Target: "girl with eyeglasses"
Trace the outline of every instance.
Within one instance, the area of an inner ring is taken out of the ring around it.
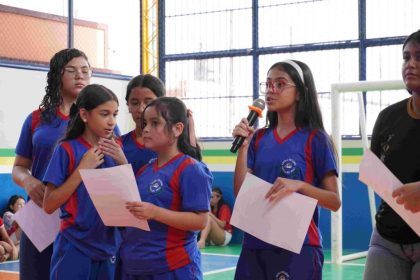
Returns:
[[[166,95],[165,85],[162,80],[150,74],[141,74],[131,79],[127,86],[125,99],[127,103],[129,113],[130,113],[135,124],[135,128],[131,131],[121,136],[120,138],[123,145],[123,149],[129,163],[131,163],[134,173],[138,171],[140,167],[148,163],[150,159],[156,157],[156,153],[145,147],[142,137],[142,130],[141,115],[146,106],[152,101],[158,98]],[[195,146],[197,145],[196,140],[194,123],[192,111],[187,109],[188,115],[190,142]]]
[[[134,173],[136,173],[140,167],[148,163],[150,159],[156,157],[156,153],[145,147],[142,137],[142,132],[141,115],[144,109],[149,103],[157,98],[165,95],[165,87],[163,82],[158,78],[149,74],[139,75],[131,79],[127,86],[126,95],[125,99],[127,103],[129,113],[130,113],[135,124],[135,128],[131,131],[121,136],[121,141],[123,145],[123,149],[129,163],[131,163]]]
[[[70,108],[83,88],[90,83],[90,66],[87,56],[81,51],[77,49],[65,49],[58,52],[51,58],[47,78],[46,92],[38,109],[29,114],[23,124],[21,132],[16,149],[16,156],[12,172],[12,176],[15,183],[25,189],[30,199],[40,207],[42,207],[45,185],[41,182],[56,144],[64,135],[69,121]],[[39,252],[23,231],[21,236],[20,247],[20,280],[42,280],[49,279],[50,263],[53,245],[48,246],[44,251]],[[83,74],[83,69],[89,69],[88,74]]]
[[[264,180],[273,184],[265,198],[271,203],[276,203],[289,193],[297,192],[318,200],[318,205],[314,213],[300,254],[294,253],[267,243],[245,232],[242,248],[234,279],[279,279],[284,276],[288,279],[322,279],[323,255],[321,234],[318,226],[319,220],[319,206],[336,212],[341,205],[337,184],[337,177],[336,154],[329,137],[324,129],[315,86],[311,71],[307,65],[297,60],[287,60],[273,64],[268,71],[266,81],[260,85],[265,97],[267,108],[267,122],[265,127],[257,130],[250,126],[245,118],[235,127],[232,133],[234,137],[239,136],[247,138],[239,149],[234,174],[234,194],[238,194],[247,172],[251,173]]]

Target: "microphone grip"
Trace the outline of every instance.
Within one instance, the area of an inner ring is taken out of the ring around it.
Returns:
[[[236,153],[239,148],[243,143],[245,139],[245,137],[236,136],[232,144],[232,146],[230,150],[232,153]],[[253,126],[258,117],[258,116],[257,112],[253,111],[250,111],[249,115],[247,117],[247,121],[248,119],[249,126]]]
[[[232,142],[232,146],[230,150],[232,153],[236,153],[239,148],[243,143],[245,139],[244,137],[238,137],[240,136],[236,137],[233,143]]]

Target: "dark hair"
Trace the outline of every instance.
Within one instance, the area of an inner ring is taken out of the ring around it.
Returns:
[[[402,51],[404,52],[404,49],[408,43],[412,42],[415,43],[420,44],[420,28],[419,30],[409,35],[405,40],[402,47]],[[407,90],[411,95],[413,91],[407,88]]]
[[[217,207],[217,211],[219,211],[222,205],[225,203],[223,199],[223,195],[222,190],[218,187],[213,187],[212,190],[212,192],[217,192],[221,197],[219,201],[218,202]],[[211,206],[211,210],[213,211],[213,206]],[[218,214],[217,212],[216,214]]]
[[[183,153],[189,155],[194,158],[200,161],[202,160],[201,150],[199,146],[195,147],[191,145],[189,135],[189,129],[187,113],[187,109],[184,103],[179,99],[175,97],[159,97],[147,105],[144,110],[142,114],[142,129],[144,129],[145,120],[144,119],[144,113],[148,107],[154,107],[160,115],[166,122],[166,128],[168,133],[172,133],[172,126],[179,122],[183,124],[184,128],[181,134],[178,138],[177,145],[179,150]]]
[[[302,71],[304,80],[301,79],[296,69],[287,62],[278,62],[272,65],[268,71],[276,68],[277,69],[287,72],[296,86],[299,96],[299,100],[296,105],[295,122],[296,127],[301,128],[307,128],[311,129],[316,128],[324,130],[321,112],[318,101],[316,88],[310,68],[305,63],[295,60],[292,61],[298,64]],[[270,128],[275,128],[278,122],[277,113],[267,111],[267,121],[266,126]]]
[[[126,94],[125,99],[128,102],[130,94],[133,89],[137,87],[142,87],[150,89],[156,96],[156,97],[160,97],[165,96],[165,86],[163,82],[158,78],[154,76],[149,74],[144,74],[146,75],[139,75],[131,79],[127,86]]]
[[[82,135],[85,129],[85,124],[82,120],[79,113],[80,109],[86,109],[88,112],[103,104],[109,101],[114,101],[118,103],[118,99],[116,95],[109,89],[104,86],[97,84],[91,84],[84,87],[78,96],[75,104],[73,104],[70,110],[70,119],[66,134],[62,141],[74,139]]]
[[[409,35],[405,40],[403,44],[402,49],[406,48],[405,47],[409,42],[420,43],[420,29],[415,32]]]
[[[62,104],[62,97],[60,91],[62,84],[61,78],[62,78],[64,68],[70,60],[74,59],[72,58],[82,57],[89,63],[88,59],[84,52],[74,48],[70,48],[68,49],[64,49],[58,52],[52,57],[50,61],[49,70],[47,76],[47,85],[45,88],[45,94],[39,108],[41,111],[41,117],[43,122],[49,123],[53,118],[56,112],[57,107]]]
[[[8,211],[13,212],[13,209],[12,211],[11,206],[13,206],[19,198],[20,199],[26,200],[25,199],[22,195],[21,195],[12,195],[9,199],[6,207],[4,211],[4,212]]]
[[[324,127],[316,89],[312,73],[309,67],[305,63],[295,60],[291,60],[294,62],[300,67],[303,73],[303,81],[301,78],[297,70],[293,66],[286,62],[278,62],[272,65],[268,71],[276,68],[277,69],[287,72],[296,86],[299,95],[299,99],[296,106],[295,119],[295,124],[297,128],[305,128],[310,130],[315,129],[319,130],[323,134],[324,134],[334,152],[336,160],[338,159],[338,154],[334,145],[331,139],[324,129]],[[276,128],[278,121],[276,112],[269,112],[268,110],[267,115],[266,127],[271,128]]]

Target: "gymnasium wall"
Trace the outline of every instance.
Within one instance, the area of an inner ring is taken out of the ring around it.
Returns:
[[[0,91],[1,95],[0,108],[0,210],[4,207],[10,195],[17,193],[24,194],[23,190],[14,184],[11,178],[11,170],[15,155],[14,150],[19,136],[22,123],[28,114],[38,106],[44,94],[44,89],[46,82],[46,70],[28,70],[0,67]],[[361,159],[362,152],[360,140],[344,140],[342,152],[343,172],[343,206],[343,247],[348,250],[366,250],[368,245],[371,232],[371,225],[367,191],[366,186],[358,181],[358,164]],[[204,160],[208,165],[214,176],[214,184],[222,188],[224,198],[233,208],[234,200],[232,188],[234,164],[236,159],[234,154],[229,152],[231,141],[203,141],[202,144]],[[92,77],[92,83],[99,83],[108,87],[116,93],[120,101],[118,124],[122,133],[128,132],[132,127],[131,117],[128,113],[124,98],[126,86],[129,81],[106,78]],[[330,211],[321,210],[321,219],[320,223],[325,247],[330,247],[331,227]],[[241,230],[235,229],[233,242],[240,243],[242,235]]]

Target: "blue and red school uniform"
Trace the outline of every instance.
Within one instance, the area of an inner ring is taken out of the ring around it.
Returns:
[[[122,270],[123,279],[144,279],[165,279],[165,277],[182,277],[178,279],[202,279],[201,264],[201,256],[196,242],[197,232],[180,230],[154,220],[149,220],[150,232],[134,228],[126,228],[123,232],[123,241],[120,251],[120,255],[122,262]],[[209,212],[211,189],[213,178],[206,165],[186,155],[180,153],[163,166],[158,167],[156,159],[152,160],[149,164],[140,169],[136,178],[142,201],[149,202],[161,207],[175,211],[188,212]]]
[[[330,172],[337,173],[336,162],[333,148],[330,143],[326,134],[318,130],[296,129],[282,140],[275,129],[260,129],[253,135],[248,151],[247,166],[251,169],[253,174],[272,184],[279,177],[304,181],[316,187],[322,188],[321,184],[324,177]],[[244,233],[243,247],[237,268],[235,279],[277,279],[276,277],[283,275],[294,279],[321,279],[323,260],[321,233],[319,229],[319,207],[317,206],[306,235],[301,253],[296,254],[269,244],[249,234]]]
[[[61,211],[61,220],[60,231],[54,243],[54,250],[51,262],[51,274],[50,279],[86,279],[84,278],[77,278],[81,275],[92,277],[87,279],[114,279],[116,254],[121,243],[121,237],[117,227],[108,227],[104,225],[96,210],[83,182],[82,182],[68,200],[60,207]],[[53,155],[43,180],[46,183],[50,183],[58,187],[63,184],[79,164],[83,156],[92,146],[80,136],[79,138],[62,142],[57,147]],[[116,165],[115,161],[109,156],[104,156],[104,162],[98,168],[112,167]]]
[[[36,110],[27,116],[23,124],[18,142],[15,151],[17,155],[32,160],[31,173],[34,177],[42,181],[44,175],[55,146],[59,139],[64,135],[68,125],[69,120],[68,116],[63,115],[58,109],[53,117],[50,123],[41,122],[41,110]],[[41,252],[39,252],[23,231],[20,242],[20,279],[25,280],[43,280],[48,279],[50,270],[50,261],[53,249],[53,245],[49,246]]]
[[[55,147],[59,140],[64,136],[68,126],[69,117],[63,114],[57,109],[56,114],[51,116],[51,121],[48,123],[42,121],[41,116],[41,110],[38,109],[29,114],[25,120],[22,127],[21,132],[16,148],[15,153],[20,156],[32,160],[31,172],[32,176],[42,181],[49,162]],[[49,246],[41,252],[39,252],[23,231],[20,242],[20,280],[43,280],[48,279],[50,271],[50,262],[53,249],[53,245]],[[121,134],[117,126],[113,132],[117,135]]]
[[[147,164],[151,159],[156,157],[156,153],[153,151],[145,147],[145,145],[138,142],[137,137],[135,130],[121,136],[120,139],[123,147],[123,151],[127,159],[128,163],[131,163],[135,175],[139,169],[143,166]]]

